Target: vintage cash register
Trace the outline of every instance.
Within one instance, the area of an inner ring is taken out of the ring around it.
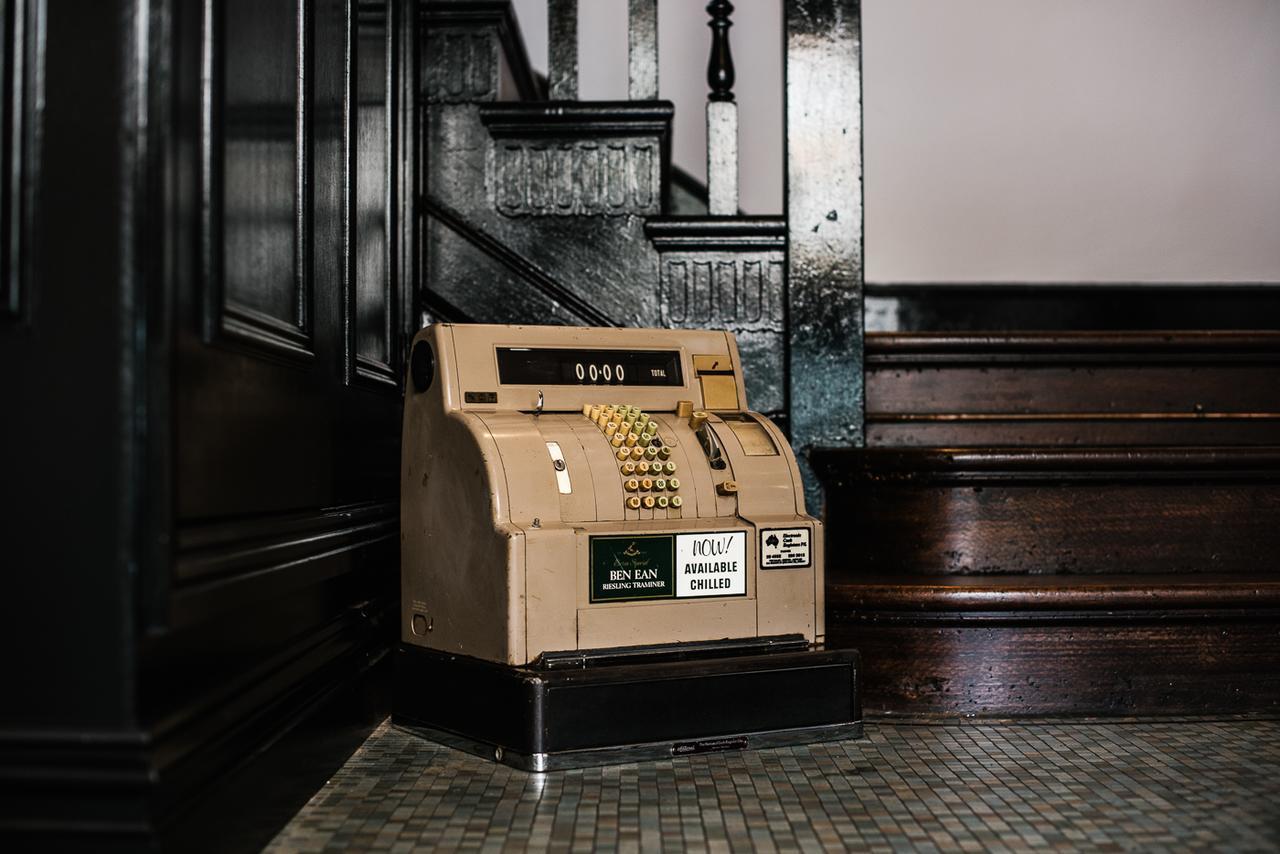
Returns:
[[[822,527],[805,512],[802,483],[791,449],[776,425],[747,408],[742,365],[733,334],[715,331],[437,324],[420,331],[411,348],[402,445],[402,626],[395,671],[394,722],[437,740],[531,770],[857,736],[861,731],[856,652],[824,649]]]

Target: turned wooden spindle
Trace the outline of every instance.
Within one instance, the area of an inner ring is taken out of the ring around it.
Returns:
[[[709,97],[710,101],[734,101],[733,86],[736,79],[729,38],[729,28],[733,25],[730,16],[735,9],[729,0],[713,0],[705,7],[711,18],[708,24],[712,31],[712,43],[707,72],[707,80],[711,91]]]
[[[710,90],[707,107],[707,156],[708,212],[712,215],[735,215],[738,211],[738,123],[737,108],[732,90],[735,78],[729,38],[730,18],[734,8],[728,0],[713,0],[705,7],[711,18],[708,25],[712,31],[712,42],[707,74]]]

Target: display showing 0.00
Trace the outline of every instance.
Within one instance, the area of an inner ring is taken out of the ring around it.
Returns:
[[[621,364],[614,366],[607,364],[600,366],[593,364],[585,365],[579,361],[575,366],[575,372],[577,379],[581,382],[597,383],[602,381],[607,383],[616,381],[620,383],[624,382],[624,370]]]

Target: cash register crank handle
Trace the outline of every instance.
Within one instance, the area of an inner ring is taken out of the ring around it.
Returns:
[[[690,417],[690,425],[693,430],[708,459],[710,467],[715,470],[724,470],[727,466],[720,444],[708,425],[709,413],[699,410],[692,413]]]

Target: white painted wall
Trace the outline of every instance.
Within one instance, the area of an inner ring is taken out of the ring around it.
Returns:
[[[863,0],[867,280],[873,281],[1280,281],[1280,0]],[[733,43],[740,108],[742,208],[751,214],[782,211],[782,81],[781,0],[735,0]],[[705,70],[709,38],[703,0],[663,0],[660,4],[660,91],[676,104],[675,162],[700,178],[705,176]],[[618,100],[626,96],[625,0],[581,0],[581,97]],[[535,67],[546,67],[545,0],[515,0]]]

